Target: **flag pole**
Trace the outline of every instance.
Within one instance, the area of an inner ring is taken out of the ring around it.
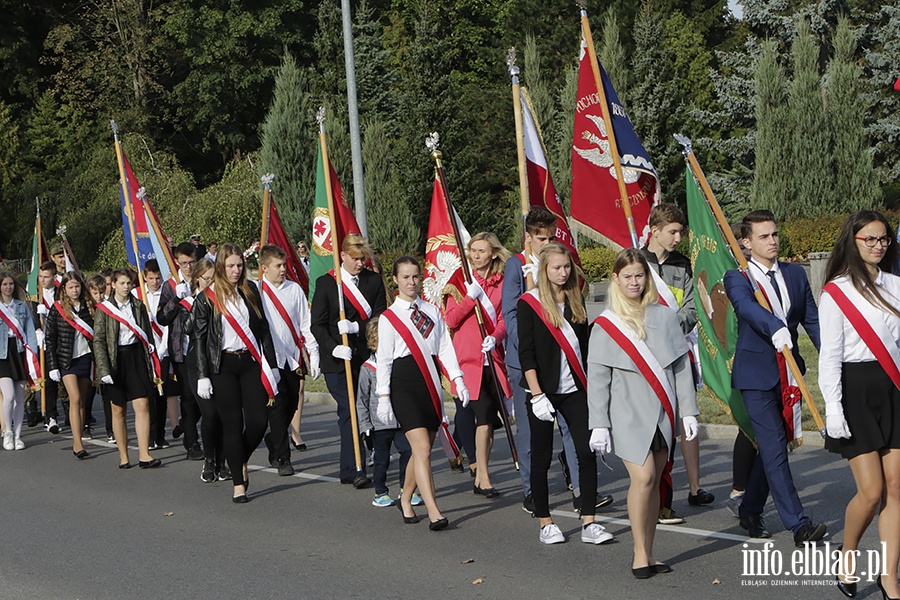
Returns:
[[[39,197],[36,197],[36,204],[37,210],[36,214],[35,235],[37,239],[37,261],[33,268],[38,269],[38,276],[43,257],[41,256],[43,248],[41,227],[40,204]],[[41,411],[42,415],[46,415],[46,396],[44,392],[46,387],[45,377],[46,369],[46,359],[45,355],[44,344],[41,344],[39,350],[39,356],[41,371],[41,376],[39,386],[41,393]],[[38,296],[36,301],[43,303],[43,291],[38,280]],[[45,317],[40,315],[41,330],[46,332],[45,325]]]
[[[325,108],[323,105],[317,112],[316,116],[319,126],[319,138],[321,151],[328,209],[331,231],[333,265],[336,282],[340,321],[346,319],[341,277],[341,266],[339,256],[340,250],[337,246],[338,241],[335,232],[336,218],[330,173],[330,164],[327,152],[325,133]],[[352,432],[357,474],[362,472],[360,449],[359,429],[356,411],[355,391],[353,381],[351,366],[351,361],[345,360],[345,371],[348,393]],[[342,345],[349,346],[348,334],[341,334]]]
[[[263,176],[261,180],[264,186],[263,194],[262,213],[262,222],[260,240],[260,247],[261,247],[267,244],[269,227],[270,209],[270,185],[274,178],[274,174],[269,173]]]
[[[147,219],[150,223],[159,242],[163,244],[162,249],[171,274],[174,277],[178,272],[178,268],[175,263],[167,240],[160,229],[160,225],[157,220],[157,216],[151,207],[151,214],[147,214]],[[135,195],[143,202],[146,194],[145,188],[141,186]],[[145,203],[144,208],[148,206]]]
[[[467,251],[463,248],[458,224],[448,188],[442,163],[442,153],[439,149],[439,137],[436,132],[427,137],[426,146],[431,150],[430,154],[435,163],[435,171],[444,196],[457,250],[461,260],[464,278],[467,284],[471,284],[472,278]],[[495,369],[495,363],[492,351],[486,355],[495,391],[499,400],[501,414],[511,454],[516,470],[520,470],[517,450],[512,432],[504,394]],[[480,303],[475,301],[474,309],[481,337],[484,339],[487,335]]]
[[[699,184],[710,208],[713,213],[734,257],[737,261],[740,269],[751,283],[757,303],[771,313],[772,309],[767,301],[751,271],[738,242],[712,191],[704,174],[693,152],[691,139],[683,135],[675,134],[675,138],[684,148],[683,152],[692,174]],[[781,352],[797,384],[820,433],[824,438],[826,430],[825,424],[814,401],[804,378],[790,349],[786,345]]]
[[[508,71],[511,78],[515,124],[518,170],[520,186],[520,201],[522,216],[525,264],[530,264],[532,254],[530,242],[526,239],[525,220],[530,209],[529,193],[528,186],[522,108],[520,92],[520,85],[518,76],[520,71],[516,64],[516,51],[514,46],[508,50],[507,61]],[[536,283],[530,271],[526,278],[526,289],[532,289]]]
[[[610,112],[601,78],[599,63],[595,51],[586,9],[586,0],[579,0],[582,30],[597,90],[603,119],[606,125],[608,139],[613,160],[614,168],[620,195],[620,202],[624,211],[633,247],[638,248],[638,239],[623,173],[620,156],[615,138],[615,134]]]

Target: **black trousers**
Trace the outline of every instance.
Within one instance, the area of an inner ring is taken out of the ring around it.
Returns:
[[[49,361],[45,362],[44,377],[44,386],[42,392],[36,394],[37,403],[39,410],[41,405],[41,399],[40,394],[44,395],[44,409],[43,413],[46,421],[53,418],[58,420],[59,416],[58,407],[59,383],[52,380],[49,376]]]
[[[576,451],[581,492],[582,515],[590,516],[595,514],[597,490],[597,473],[596,456],[589,446],[588,413],[586,392],[578,391],[563,395],[549,394],[546,395],[557,412],[562,414],[569,428]],[[531,484],[536,516],[540,518],[550,518],[549,501],[548,472],[552,462],[554,425],[553,421],[543,421],[534,416],[531,404],[531,397],[529,393],[526,400],[531,437]]]
[[[341,437],[340,458],[340,479],[346,481],[352,481],[356,475],[356,458],[352,428],[349,397],[345,372],[343,370],[338,373],[325,373],[324,376],[327,388],[337,404],[338,425]],[[359,378],[359,367],[354,365],[352,371],[354,390],[357,386]],[[361,473],[365,476],[366,469],[365,460],[361,460]]]
[[[748,482],[757,454],[756,448],[748,437],[740,429],[734,442],[733,455],[733,490],[746,491]]]
[[[268,408],[269,432],[266,437],[266,445],[269,451],[268,459],[271,464],[280,458],[290,461],[290,446],[288,432],[291,420],[299,405],[299,396],[300,384],[304,379],[294,371],[286,369],[280,369],[281,378],[277,395],[272,406]]]
[[[218,412],[215,396],[205,399],[195,396],[202,418],[200,422],[203,443],[202,448],[206,459],[214,461],[217,468],[222,466],[225,460],[222,422]],[[182,383],[183,388],[189,387],[194,391],[198,382],[194,377],[190,377]]]
[[[470,402],[469,406],[463,407],[461,402],[458,398],[454,398],[456,409],[456,413],[454,419],[454,428],[453,437],[456,442],[464,451],[470,463],[476,462],[476,418],[474,410]]]
[[[214,394],[215,405],[222,423],[224,454],[233,475],[235,485],[239,485],[244,463],[246,463],[264,436],[267,425],[267,395],[260,378],[261,368],[249,353],[237,354],[222,353],[219,373],[210,376]]]
[[[196,399],[195,388],[188,385],[182,385],[180,401],[181,415],[180,423],[184,432],[183,446],[187,449],[199,442],[198,423],[200,419],[201,413],[199,406]],[[175,374],[180,382],[188,382],[188,369],[185,363],[174,363]]]
[[[165,391],[165,382],[162,394],[156,393],[150,400],[150,441],[164,441],[165,437],[165,427],[167,416],[167,397]],[[164,380],[167,379],[170,366],[170,359],[167,357],[161,361],[161,368]]]

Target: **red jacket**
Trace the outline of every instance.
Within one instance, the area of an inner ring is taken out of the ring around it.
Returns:
[[[460,303],[448,293],[445,299],[444,314],[447,325],[451,332],[453,344],[466,385],[473,401],[477,400],[481,390],[484,361],[484,356],[481,349],[483,339],[480,333],[475,311],[475,301],[465,295]],[[479,283],[495,309],[497,321],[493,334],[497,345],[492,353],[496,372],[504,394],[508,398],[512,396],[503,356],[503,342],[506,337],[506,327],[502,315],[501,298],[503,277],[502,273],[494,274],[486,280],[473,271],[472,276]],[[489,318],[483,313],[485,320]]]

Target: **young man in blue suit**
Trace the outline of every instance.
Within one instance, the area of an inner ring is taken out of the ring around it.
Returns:
[[[770,312],[757,303],[750,280],[737,270],[725,273],[724,285],[738,320],[738,333],[732,375],[732,386],[741,392],[755,432],[759,451],[750,474],[746,491],[739,509],[740,524],[755,538],[770,538],[762,517],[762,512],[770,491],[785,528],[792,532],[796,546],[822,539],[827,531],[825,524],[815,524],[805,514],[794,484],[789,464],[782,399],[782,384],[777,356],[785,346],[791,349],[801,372],[805,372],[805,365],[797,347],[798,327],[801,323],[817,349],[820,341],[817,308],[805,273],[801,266],[778,261],[779,244],[778,231],[774,216],[769,210],[758,210],[748,214],[743,221],[748,224],[749,236],[741,241],[751,251],[750,270],[754,279],[769,292],[767,297],[775,312]]]

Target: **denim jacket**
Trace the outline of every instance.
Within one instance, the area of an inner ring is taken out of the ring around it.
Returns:
[[[20,330],[24,335],[30,347],[37,353],[38,347],[35,332],[35,327],[32,318],[31,312],[25,302],[15,299],[13,301],[13,310],[17,319]],[[9,326],[0,318],[0,360],[7,359],[8,342],[6,342],[9,331]],[[19,353],[24,352],[23,344],[16,337],[17,349]]]

